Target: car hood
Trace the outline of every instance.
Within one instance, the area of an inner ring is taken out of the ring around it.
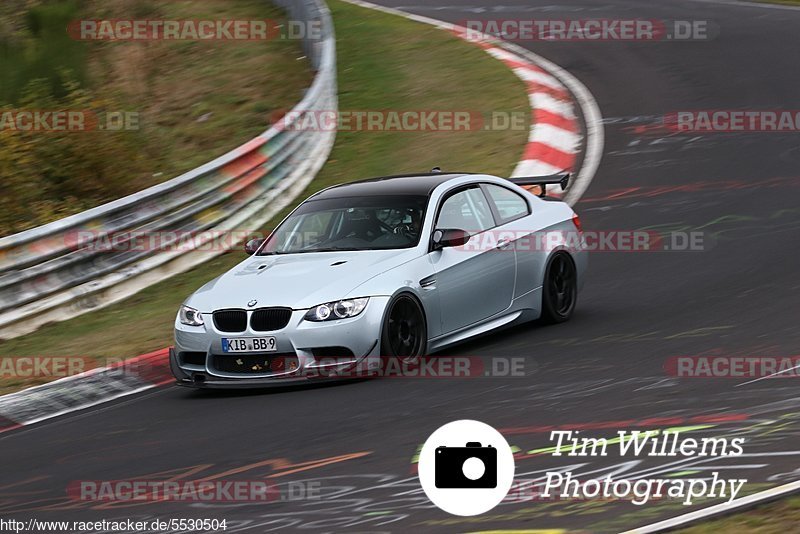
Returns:
[[[350,295],[351,291],[373,277],[414,258],[418,254],[414,249],[402,250],[329,252],[250,257],[226,273],[208,283],[198,290],[186,301],[187,305],[206,313],[219,309],[230,308],[246,308],[251,301],[256,300],[255,308],[277,306],[303,309],[348,297],[375,296],[371,295]]]

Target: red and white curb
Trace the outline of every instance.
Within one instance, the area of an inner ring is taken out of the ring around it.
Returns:
[[[565,193],[558,185],[548,188],[548,195],[561,197],[572,206],[577,202],[593,180],[602,157],[604,138],[601,113],[595,100],[586,87],[570,73],[552,62],[522,47],[449,23],[360,0],[344,0],[348,3],[434,26],[452,33],[479,46],[494,57],[503,62],[526,84],[532,115],[532,124],[523,156],[514,170],[512,176],[546,175],[566,171],[574,172],[570,187]],[[583,147],[583,159],[579,160]]]
[[[523,158],[518,164],[513,174],[517,176],[548,175],[564,171],[574,171],[583,139],[572,97],[564,85],[555,77],[520,56],[493,45],[481,45],[489,54],[505,63],[526,84],[532,113],[532,125]],[[563,192],[559,186],[553,186],[547,193],[552,196],[562,196]]]
[[[0,397],[0,433],[36,423],[72,412],[88,408],[163,385],[174,382],[169,368],[168,349],[161,350],[146,354],[110,366],[97,368],[81,373]]]
[[[486,37],[477,39],[468,39],[505,64],[526,84],[532,115],[532,124],[523,156],[514,170],[513,176],[545,175],[580,167],[563,199],[568,202],[576,202],[594,176],[602,154],[603,134],[599,109],[587,89],[568,72],[527,50]],[[100,368],[0,397],[0,432],[32,424],[150,389],[173,381],[169,366],[168,348],[128,360],[121,364]],[[433,25],[466,38],[465,30],[450,24],[357,0],[346,0],[353,4]],[[555,186],[547,190],[550,196],[562,196],[561,187]],[[582,145],[584,154],[580,166],[578,162]],[[579,120],[578,105],[584,121]]]
[[[495,41],[488,37],[476,42],[489,53],[506,64],[527,84],[533,122],[523,157],[514,170],[513,176],[543,175],[568,170],[575,171],[583,143],[583,159],[571,184],[564,196],[564,201],[574,204],[586,190],[594,177],[601,159],[604,140],[601,114],[593,97],[586,87],[567,71],[536,54],[514,44]],[[111,366],[97,369],[0,397],[0,433],[87,408],[173,382],[170,370],[168,349],[163,349]],[[793,482],[725,503],[712,506],[628,531],[623,534],[648,534],[670,530],[713,517],[747,509],[800,491],[800,482]],[[448,23],[359,0],[344,0],[352,4],[421,22],[465,36],[465,30]],[[564,194],[555,187],[549,194]],[[582,114],[582,122],[577,116],[578,105]]]

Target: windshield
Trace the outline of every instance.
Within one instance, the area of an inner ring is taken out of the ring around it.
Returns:
[[[424,196],[370,196],[364,197],[350,197],[307,201],[303,204],[275,230],[259,253],[261,255],[354,250],[380,250],[410,248],[418,243],[427,200]]]

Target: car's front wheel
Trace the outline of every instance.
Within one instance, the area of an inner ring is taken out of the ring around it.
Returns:
[[[577,299],[577,271],[574,263],[570,255],[564,252],[557,252],[551,258],[546,270],[543,285],[542,320],[546,323],[559,323],[567,321],[573,314]]]
[[[412,362],[424,355],[427,347],[427,328],[423,311],[418,301],[413,297],[407,294],[401,294],[390,302],[385,315],[382,333],[381,348],[382,356],[398,358],[405,362]]]

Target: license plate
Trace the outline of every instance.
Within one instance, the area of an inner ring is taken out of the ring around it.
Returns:
[[[277,351],[276,337],[268,336],[270,337],[248,338],[222,338],[222,350],[226,353],[266,352],[272,352]]]

